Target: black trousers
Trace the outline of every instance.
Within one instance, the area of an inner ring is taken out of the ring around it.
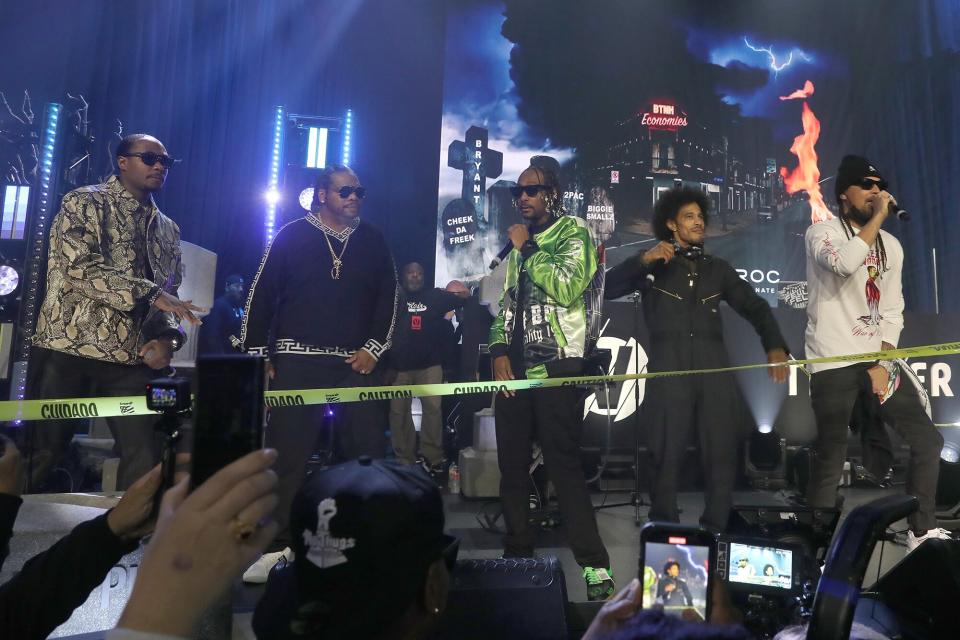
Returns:
[[[495,403],[496,432],[499,465],[501,474],[501,497],[507,533],[504,539],[504,553],[509,556],[533,556],[536,533],[529,524],[530,466],[533,440],[539,441],[547,474],[555,488],[573,554],[580,566],[609,567],[609,556],[599,534],[581,463],[580,437],[582,428],[583,392],[575,388],[549,388],[519,391],[511,398],[497,397]]]
[[[649,515],[650,521],[679,522],[677,499],[679,477],[696,463],[687,456],[687,447],[695,430],[699,440],[700,459],[704,480],[705,507],[699,523],[710,531],[721,532],[726,529],[732,504],[732,496],[739,459],[738,446],[742,433],[739,423],[741,406],[735,380],[731,374],[711,374],[707,375],[649,379],[645,385],[642,418],[652,461],[650,493],[652,503]]]
[[[281,549],[290,543],[289,520],[290,510],[295,494],[306,478],[306,465],[311,455],[316,451],[326,405],[271,408],[265,434],[265,445],[277,449],[279,456],[273,467],[279,478],[279,500],[275,517],[281,528],[273,547]],[[368,401],[332,405],[335,416],[334,452],[336,461],[345,461],[365,455],[375,458],[385,458],[388,442],[386,434],[388,410],[387,401]],[[276,376],[270,383],[271,390],[376,386],[382,384],[379,366],[371,375],[362,375],[355,372],[340,358],[326,356],[278,355],[275,359]]]
[[[35,347],[31,355],[31,363],[39,367],[29,392],[30,399],[42,399],[111,396],[143,396],[147,382],[163,374],[142,364],[128,365],[106,362]],[[160,440],[155,432],[156,416],[130,416],[126,417],[110,417],[105,419],[115,441],[115,451],[120,457],[117,485],[120,490],[126,489],[159,462]],[[32,452],[30,491],[42,490],[50,478],[50,474],[60,463],[70,444],[77,425],[76,420],[52,420],[31,423],[27,446]]]
[[[811,462],[811,470],[806,499],[813,507],[830,508],[835,507],[838,484],[846,456],[848,433],[852,412],[868,369],[873,364],[858,364],[814,373],[811,378],[811,399],[817,425],[817,437]],[[907,519],[911,529],[918,533],[936,527],[935,500],[943,438],[923,409],[916,390],[909,380],[903,379],[898,389],[880,408],[880,418],[897,431],[910,447],[910,457],[906,480],[905,492],[918,498],[920,508]]]

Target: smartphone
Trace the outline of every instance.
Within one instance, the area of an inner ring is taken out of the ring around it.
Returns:
[[[264,357],[241,354],[230,355],[202,356],[196,361],[197,390],[193,446],[191,461],[191,487],[197,487],[226,465],[263,446],[264,394],[265,376]]]
[[[774,596],[796,596],[802,591],[801,578],[801,567],[802,551],[800,547],[774,540],[726,536],[721,536],[718,542],[717,571],[718,577],[726,582],[730,590]]]
[[[717,546],[714,535],[703,529],[683,526],[676,524],[650,522],[641,529],[641,539],[639,565],[639,578],[643,589],[642,608],[662,607],[666,613],[688,620],[704,621],[709,619],[711,608],[711,596]]]

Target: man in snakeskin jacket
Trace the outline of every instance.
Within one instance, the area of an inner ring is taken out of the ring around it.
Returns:
[[[192,312],[200,309],[175,297],[183,275],[177,225],[158,210],[151,195],[162,187],[173,160],[159,140],[142,133],[123,138],[116,152],[119,173],[102,184],[83,187],[67,193],[51,226],[46,291],[32,341],[30,398],[39,399],[143,394],[145,384],[169,366],[172,353],[184,343],[179,321],[199,322]],[[158,457],[152,417],[107,418],[121,459],[118,474],[118,488],[123,489],[154,466]],[[33,424],[27,449],[33,452],[31,490],[41,489],[69,446],[76,426],[69,405],[55,412],[64,419]]]

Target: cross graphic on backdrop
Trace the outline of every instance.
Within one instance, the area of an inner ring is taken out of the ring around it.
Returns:
[[[477,222],[484,219],[486,180],[499,177],[502,171],[503,153],[488,149],[488,130],[477,126],[471,126],[467,131],[463,141],[453,141],[448,148],[448,167],[463,171],[462,190],[462,198],[473,206]]]

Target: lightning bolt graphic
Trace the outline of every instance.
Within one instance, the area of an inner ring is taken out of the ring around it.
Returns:
[[[811,58],[801,50],[797,49],[792,49],[789,54],[785,62],[778,64],[776,55],[771,47],[757,47],[751,44],[744,35],[743,41],[748,48],[755,52],[767,54],[770,60],[770,68],[774,71],[776,75],[781,71],[791,65],[793,61],[794,53],[797,53],[799,58],[807,62],[811,62]]]
[[[707,570],[701,565],[694,561],[692,554],[692,549],[686,546],[679,545],[675,545],[676,548],[684,552],[687,557],[689,564],[696,568],[702,575],[705,581],[707,579]]]

